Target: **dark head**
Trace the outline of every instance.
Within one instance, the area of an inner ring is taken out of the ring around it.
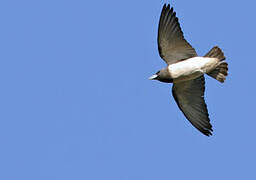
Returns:
[[[159,71],[155,74],[150,77],[149,79],[152,80],[158,80],[162,82],[168,83],[172,83],[173,81],[173,80],[170,73],[169,72],[167,68],[165,68]]]

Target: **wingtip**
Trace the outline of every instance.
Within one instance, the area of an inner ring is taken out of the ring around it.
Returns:
[[[172,11],[175,9],[172,7],[171,7],[169,3],[167,4],[166,2],[163,6],[163,9],[166,9]]]
[[[209,137],[213,135],[212,134],[213,131],[211,127],[210,129],[208,129],[203,132],[202,133],[207,136]]]

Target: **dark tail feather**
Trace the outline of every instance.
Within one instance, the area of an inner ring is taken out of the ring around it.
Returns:
[[[219,47],[216,46],[212,48],[204,57],[208,57],[215,58],[219,59],[219,63],[217,67],[215,69],[208,73],[206,74],[212,77],[222,83],[225,81],[226,77],[228,74],[228,63],[224,61],[225,59],[224,53],[222,51]]]

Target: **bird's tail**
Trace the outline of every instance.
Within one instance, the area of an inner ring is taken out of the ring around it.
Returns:
[[[224,53],[222,51],[219,47],[216,46],[212,48],[204,57],[208,57],[215,58],[219,59],[219,63],[217,67],[215,69],[208,73],[206,74],[208,75],[222,83],[225,81],[226,77],[228,74],[228,66],[227,62],[224,61],[225,59]]]

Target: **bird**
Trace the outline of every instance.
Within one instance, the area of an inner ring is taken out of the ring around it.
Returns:
[[[218,46],[214,46],[210,51],[203,56],[198,56],[195,50],[185,39],[179,21],[173,8],[170,8],[170,4],[164,4],[161,13],[158,28],[158,35],[157,39],[158,45],[158,51],[161,58],[166,62],[167,66],[156,73],[149,78],[151,80],[157,80],[166,83],[173,83],[172,90],[172,94],[179,108],[192,125],[198,130],[205,135],[208,136],[212,135],[213,131],[204,97],[205,91],[205,74],[213,78],[222,83],[225,81],[228,74],[228,64],[225,60],[226,58],[223,52]]]

